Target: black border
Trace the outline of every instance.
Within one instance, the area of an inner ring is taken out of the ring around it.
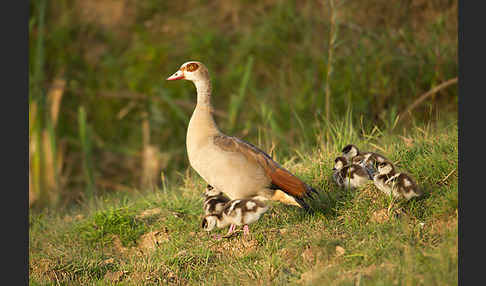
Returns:
[[[29,269],[28,249],[29,245],[28,200],[28,158],[29,154],[28,141],[28,108],[29,32],[29,1],[12,1],[3,3],[1,11],[0,22],[2,41],[0,53],[2,57],[1,65],[3,72],[2,76],[1,103],[2,111],[0,121],[2,125],[2,145],[3,157],[1,162],[2,170],[2,224],[3,265],[2,273],[7,274],[1,279],[10,285],[28,285]]]
[[[484,131],[484,104],[481,102],[486,93],[484,84],[486,80],[484,71],[486,60],[485,56],[486,46],[484,39],[484,9],[481,1],[470,1],[458,0],[458,53],[459,71],[458,90],[459,98],[458,102],[459,112],[458,116],[459,134],[458,146],[459,150],[458,167],[459,174],[458,211],[459,215],[458,224],[458,279],[459,285],[480,285],[484,271],[484,258],[482,249],[485,241],[481,234],[484,223],[484,217],[483,213],[485,200],[480,197],[484,195],[484,187],[482,181],[485,176],[485,171],[481,166],[483,150],[485,142],[481,135]],[[471,43],[466,47],[464,40],[466,22],[468,22],[467,34]],[[467,9],[464,3],[467,2]]]

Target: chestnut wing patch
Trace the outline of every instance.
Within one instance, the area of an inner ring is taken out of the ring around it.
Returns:
[[[297,198],[302,198],[306,195],[311,196],[309,192],[317,192],[277,163],[266,153],[252,144],[234,137],[223,135],[218,135],[213,138],[214,144],[221,148],[222,150],[230,152],[238,152],[244,155],[248,160],[260,165],[264,170],[267,175],[271,178],[273,186],[268,186],[272,188],[280,189],[288,194]]]

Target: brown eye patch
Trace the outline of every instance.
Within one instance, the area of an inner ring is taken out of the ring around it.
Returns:
[[[198,64],[194,63],[189,63],[191,64],[186,65],[186,67],[185,67],[188,72],[192,72],[197,70],[199,68]]]

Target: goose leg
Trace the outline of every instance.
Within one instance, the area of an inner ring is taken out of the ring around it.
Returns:
[[[228,230],[228,233],[225,235],[227,236],[231,235],[234,231],[236,227],[236,225],[232,224],[231,224]]]
[[[248,225],[244,225],[243,228],[244,236],[245,236],[249,235],[250,231],[249,230],[249,226]]]

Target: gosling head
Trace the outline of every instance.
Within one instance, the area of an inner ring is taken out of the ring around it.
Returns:
[[[209,185],[208,185],[205,190],[204,192],[204,196],[206,197],[213,196],[223,195],[224,194],[220,191]]]
[[[379,163],[378,164],[378,173],[382,175],[385,174],[392,174],[395,170],[394,171],[394,166],[389,162],[385,162],[387,161]]]
[[[212,231],[217,225],[218,217],[215,215],[208,215],[203,218],[202,223],[201,225],[204,230],[210,232],[208,231]]]
[[[359,150],[356,146],[352,144],[348,144],[342,149],[342,153],[343,155],[346,159],[350,159],[358,155],[359,154]]]
[[[334,162],[335,162],[334,167],[332,170],[335,171],[341,170],[343,167],[347,165],[347,159],[345,157],[341,156],[339,157],[337,157]]]

